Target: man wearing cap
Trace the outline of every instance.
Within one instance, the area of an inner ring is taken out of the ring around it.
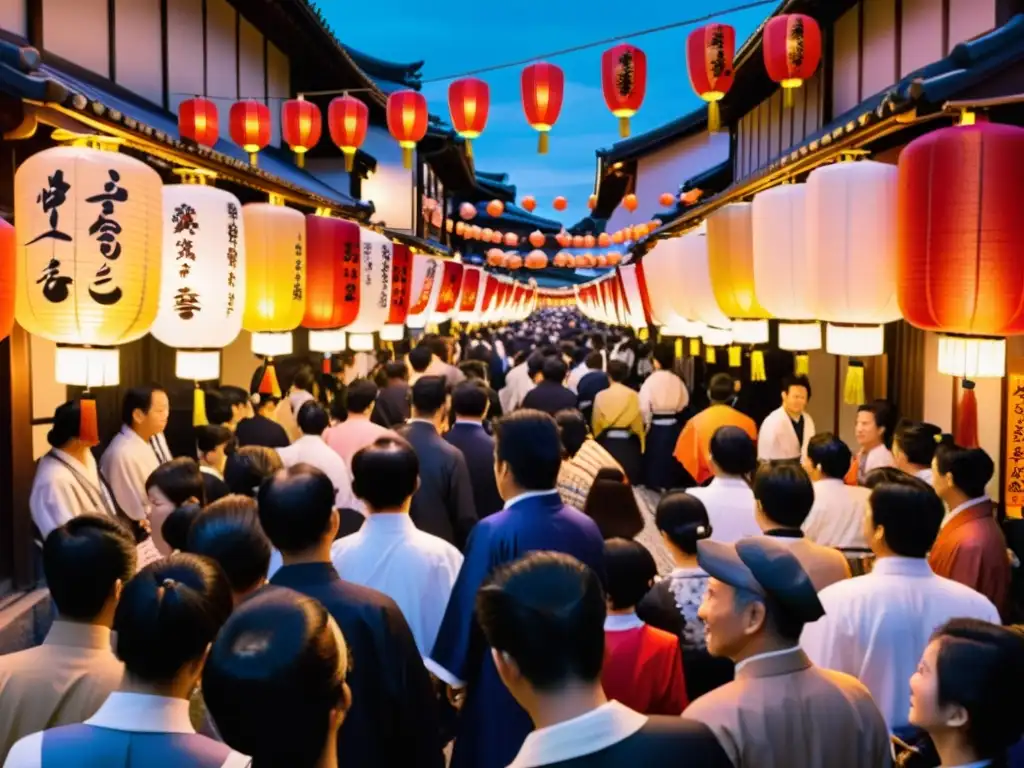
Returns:
[[[735,664],[735,680],[695,700],[683,714],[709,726],[737,768],[883,768],[891,764],[888,732],[883,718],[865,686],[849,675],[815,667],[798,645],[803,626],[825,615],[812,581],[795,556],[783,545],[767,537],[750,537],[731,544],[705,540],[698,543],[698,565],[711,576],[698,616],[705,622],[708,651],[714,656],[730,658]]]

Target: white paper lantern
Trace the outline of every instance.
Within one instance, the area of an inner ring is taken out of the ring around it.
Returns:
[[[142,337],[150,328],[157,313],[160,284],[162,178],[146,164],[123,154],[80,146],[51,147],[24,159],[16,171],[14,185],[17,268],[15,307],[16,320],[27,332],[79,350],[61,353],[56,377],[59,383],[94,386],[116,384],[117,350],[108,349]]]
[[[882,354],[883,324],[897,320],[901,317],[896,295],[897,249],[897,166],[872,161],[846,162],[820,167],[809,174],[806,184],[806,248],[814,266],[816,296],[821,320],[827,321],[826,350],[832,354],[858,357]]]
[[[345,329],[348,334],[348,347],[354,351],[371,351],[373,347],[373,334],[380,331],[387,323],[390,305],[393,258],[393,245],[389,239],[372,230],[362,229],[360,237],[360,289],[359,308],[355,321]]]
[[[679,238],[677,259],[681,273],[687,276],[686,291],[690,298],[689,307],[694,319],[704,325],[702,337],[706,344],[714,346],[732,343],[731,322],[721,310],[717,302],[712,288],[708,258],[707,237],[702,233],[687,233]]]
[[[624,309],[625,317],[625,324],[637,331],[648,326],[644,311],[642,291],[637,272],[639,266],[635,264],[630,264],[618,268],[622,287],[625,294],[626,304]]]

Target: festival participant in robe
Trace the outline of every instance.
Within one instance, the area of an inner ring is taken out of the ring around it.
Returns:
[[[735,395],[735,382],[731,375],[719,372],[712,377],[707,392],[711,405],[690,419],[683,429],[676,444],[674,454],[676,458],[697,485],[704,485],[712,476],[712,469],[709,460],[709,447],[712,437],[720,427],[733,426],[740,428],[753,440],[757,440],[757,428],[753,420],[730,405]]]
[[[310,400],[302,404],[298,411],[297,417],[302,436],[287,447],[277,449],[285,468],[304,463],[318,468],[329,477],[336,491],[336,504],[339,509],[355,509],[356,502],[351,490],[351,473],[345,460],[327,445],[323,436],[330,422],[325,408],[316,401]]]
[[[473,530],[466,548],[466,559],[460,571],[434,647],[425,662],[429,670],[451,687],[450,697],[462,701],[452,761],[453,768],[504,768],[511,762],[531,729],[530,718],[502,685],[475,618],[476,594],[495,568],[534,550],[550,550],[571,554],[603,575],[603,541],[596,524],[581,512],[563,504],[555,487],[561,461],[561,447],[556,423],[548,414],[522,409],[495,422],[495,473],[499,491],[505,500],[505,509],[480,521]]]
[[[895,414],[892,406],[886,400],[876,400],[871,403],[863,404],[858,407],[855,429],[855,436],[858,446],[856,461],[857,471],[857,483],[863,484],[868,473],[875,469],[894,466],[894,461],[891,448],[895,423]]]
[[[657,571],[653,556],[641,543],[620,538],[605,541],[605,564],[607,572],[605,635],[605,658],[602,670],[602,686],[607,697],[622,703],[641,714],[678,716],[688,703],[679,641],[675,635],[648,625],[637,616],[637,605],[650,589]]]
[[[933,632],[946,621],[960,616],[998,622],[999,614],[988,599],[964,585],[935,575],[925,559],[938,533],[944,513],[943,505],[929,485],[908,475],[898,475],[893,480],[878,472],[869,476],[870,500],[864,525],[876,558],[871,573],[832,585],[818,593],[826,615],[804,628],[800,645],[815,664],[855,676],[867,686],[892,732],[906,738],[909,699],[906,681],[913,674]]]
[[[543,364],[546,357],[544,351],[538,349],[528,355],[524,361],[511,369],[506,377],[505,387],[498,392],[503,414],[508,414],[522,406],[523,400],[539,381],[542,375]]]
[[[599,352],[591,352],[586,359],[587,371],[581,378],[577,386],[577,406],[586,418],[588,425],[592,423],[594,401],[598,393],[607,389],[611,382],[605,370],[606,362]]]
[[[761,529],[756,518],[757,504],[751,485],[752,477],[757,468],[756,445],[751,436],[739,426],[725,426],[718,429],[711,438],[708,449],[708,462],[714,477],[705,486],[688,489],[689,494],[700,500],[706,509],[712,528],[712,536],[716,541],[733,542],[743,537],[761,535]]]
[[[303,364],[295,373],[287,393],[280,401],[275,411],[274,420],[283,427],[290,441],[294,442],[300,439],[303,435],[301,427],[298,423],[298,414],[300,409],[305,403],[316,399],[316,375],[311,366]]]
[[[71,401],[61,405],[56,409],[52,426],[47,435],[51,450],[42,456],[37,465],[29,500],[30,513],[43,541],[53,530],[75,517],[85,514],[104,514],[113,519],[117,514],[113,499],[98,470],[91,448],[94,442],[82,439],[81,409],[80,401]]]
[[[339,733],[339,751],[349,766],[443,767],[434,690],[407,623],[395,601],[375,590],[340,579],[331,561],[331,550],[339,525],[332,484],[325,474],[310,465],[300,465],[280,471],[262,485],[257,498],[261,526],[275,548],[281,552],[284,565],[271,577],[271,585],[291,589],[318,600],[336,620],[348,644],[354,662],[347,681],[352,690],[352,707]]]
[[[869,546],[865,537],[864,516],[870,491],[863,486],[847,485],[844,480],[852,465],[852,454],[846,443],[828,431],[814,435],[809,442],[802,465],[813,482],[814,503],[801,528],[809,540],[823,546],[862,551]]]
[[[684,712],[684,716],[710,726],[736,768],[887,768],[891,763],[889,736],[884,720],[866,687],[852,676],[815,666],[798,645],[803,627],[825,614],[811,579],[793,553],[774,538],[761,536],[744,539],[730,545],[706,539],[698,543],[698,563],[711,577],[698,615],[705,622],[708,648],[712,655],[726,657],[736,663],[735,680],[696,699]]]
[[[490,414],[489,394],[493,393],[482,380],[467,380],[457,386],[452,394],[451,403],[455,418],[455,422],[444,436],[445,441],[462,451],[469,472],[477,516],[481,519],[500,510],[504,504],[497,489],[493,471],[494,440],[483,424]]]
[[[603,469],[612,469],[618,471],[625,478],[625,473],[611,454],[590,436],[588,423],[580,411],[573,409],[566,409],[555,414],[563,450],[563,458],[557,481],[557,489],[564,503],[577,509],[583,510],[586,500],[599,472]]]
[[[229,448],[234,442],[234,433],[225,426],[210,424],[196,427],[195,432],[199,469],[202,474],[205,493],[205,501],[208,505],[231,492],[224,480],[224,469],[227,461]]]
[[[850,578],[851,570],[847,559],[837,549],[820,545],[804,535],[802,528],[814,503],[814,489],[809,477],[802,467],[793,463],[761,464],[753,481],[753,491],[757,504],[757,520],[764,536],[773,538],[786,547],[796,556],[818,591],[836,582]]]
[[[932,461],[942,433],[941,429],[934,424],[904,420],[897,428],[894,435],[892,450],[895,467],[922,480],[930,486],[932,482]]]
[[[523,398],[522,407],[529,409],[539,410],[552,415],[563,409],[575,407],[577,398],[575,394],[563,385],[567,372],[566,364],[559,356],[554,355],[545,359],[543,365],[541,373],[541,381]]]
[[[539,768],[546,765],[561,768],[619,768],[630,765],[686,768],[729,768],[730,762],[710,731],[704,726],[681,717],[646,716],[618,701],[609,701],[600,683],[605,646],[605,599],[598,574],[568,555],[550,552],[535,552],[499,569],[477,599],[479,619],[498,677],[511,694],[529,714],[535,728],[526,738],[508,768]]]
[[[811,386],[806,376],[793,376],[782,379],[782,403],[780,407],[769,414],[761,424],[758,434],[758,460],[763,461],[794,460],[806,456],[808,443],[815,432],[814,421],[806,411],[806,407],[811,395]]]
[[[994,462],[982,448],[962,448],[954,443],[952,436],[946,435],[936,450],[932,465],[934,488],[950,511],[929,555],[929,564],[935,573],[967,585],[989,598],[1004,616],[1007,611],[1011,573],[1010,560],[1004,535],[995,517],[995,506],[985,490],[994,473]]]
[[[675,354],[671,344],[659,343],[654,346],[652,352],[654,371],[644,381],[639,390],[640,407],[647,433],[644,455],[644,486],[657,490],[678,487],[683,483],[682,468],[672,454],[683,425],[684,411],[689,403],[689,394],[684,382],[674,371]]]
[[[122,512],[135,521],[147,521],[149,502],[146,491],[146,481],[155,469],[172,458],[163,435],[169,416],[169,400],[165,391],[155,385],[130,388],[125,394],[122,407],[122,426],[105,450],[100,461],[100,469],[112,492],[115,502]]]
[[[592,427],[595,439],[612,454],[623,468],[632,485],[641,485],[643,481],[643,458],[646,436],[639,398],[637,392],[624,384],[630,372],[622,360],[612,359],[608,365],[608,375],[611,382],[610,386],[596,395],[593,408]]]
[[[157,467],[147,479],[145,485],[149,506],[149,518],[152,529],[153,542],[158,552],[163,555],[171,554],[172,548],[165,540],[163,534],[163,524],[177,508],[187,505],[204,506],[206,502],[203,476],[196,462],[188,457],[179,457]]]

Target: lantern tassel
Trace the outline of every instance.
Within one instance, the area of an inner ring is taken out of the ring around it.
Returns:
[[[465,139],[465,144],[466,154],[467,158],[473,158],[472,143],[471,139]]]
[[[742,348],[737,345],[731,345],[728,349],[728,353],[729,367],[736,368],[741,367],[742,361]]]
[[[705,356],[706,362],[710,365],[716,365],[717,361],[716,348],[712,346],[705,346]]]
[[[762,349],[754,349],[751,353],[751,381],[766,381],[766,376],[764,353]]]
[[[322,373],[325,375],[330,375],[332,371],[332,364],[331,357],[330,353],[325,353],[322,363]]]
[[[961,398],[957,410],[957,417],[955,431],[955,440],[956,444],[966,448],[973,448],[978,447],[978,408],[974,382],[964,378],[961,383]]]
[[[296,152],[296,164],[298,168],[304,168],[304,162],[305,152]]]
[[[402,147],[403,167],[408,170],[411,170],[413,166],[413,147]]]
[[[203,426],[208,424],[208,420],[206,408],[205,394],[197,381],[194,388],[193,404],[193,419],[192,421],[193,427]]]
[[[848,365],[844,391],[844,402],[849,405],[859,405],[864,402],[865,398],[864,375],[864,366],[863,362],[851,359]]]
[[[619,117],[619,131],[620,137],[625,138],[630,137],[630,121],[629,117]]]
[[[694,337],[689,340],[689,347],[690,355],[695,357],[700,355],[700,348],[701,342],[699,338]]]
[[[80,441],[91,447],[100,444],[96,403],[92,394],[87,391],[81,397],[79,403],[79,424],[78,437]]]
[[[783,87],[783,95],[784,107],[788,109],[793,108],[794,104],[794,93],[795,89],[791,87]]]
[[[795,360],[795,376],[809,376],[809,356],[806,352],[796,353]]]
[[[343,151],[346,172],[351,173],[354,168],[355,151],[345,148]]]
[[[721,125],[720,107],[717,101],[710,101],[708,104],[708,129],[709,133],[716,133],[720,131]]]
[[[544,155],[548,153],[549,146],[548,133],[544,131],[539,132],[538,147],[538,154]]]
[[[258,167],[258,153],[252,151],[249,155],[250,164],[254,167]]]
[[[674,345],[675,358],[680,359],[683,357],[683,342],[682,338],[676,338]]]
[[[258,391],[263,394],[269,394],[276,398],[281,398],[281,392],[272,358],[267,358],[266,361],[263,374]]]

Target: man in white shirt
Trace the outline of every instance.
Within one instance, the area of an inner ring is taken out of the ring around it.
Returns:
[[[533,389],[541,378],[544,359],[544,355],[538,351],[533,351],[524,362],[512,368],[506,377],[506,384],[499,393],[499,398],[503,414],[508,414],[520,407],[527,394]]]
[[[747,479],[756,468],[756,445],[747,433],[739,427],[726,426],[718,429],[712,437],[709,447],[709,458],[714,477],[707,486],[688,489],[690,495],[701,500],[707,511],[712,530],[711,539],[729,544],[747,536],[759,536],[762,532],[756,520],[756,503],[752,489]]]
[[[329,418],[325,409],[317,401],[308,401],[300,407],[297,416],[297,423],[303,434],[291,446],[277,449],[283,464],[287,468],[302,463],[310,465],[322,471],[331,481],[336,491],[336,507],[340,509],[354,509],[355,499],[352,493],[351,475],[344,459],[325,442],[323,434],[329,425]]]
[[[689,395],[685,384],[681,378],[673,372],[674,350],[670,344],[657,344],[652,351],[654,371],[644,382],[639,391],[640,406],[646,427],[650,427],[653,419],[657,417],[676,417],[689,403]]]
[[[870,491],[864,487],[847,485],[844,480],[852,462],[852,453],[846,444],[832,433],[826,432],[814,436],[809,442],[803,465],[814,484],[814,503],[808,516],[802,526],[803,533],[811,540],[821,545],[843,549],[868,549],[868,543],[865,533],[864,517]]]
[[[154,385],[130,388],[125,395],[122,408],[122,429],[114,437],[101,457],[100,470],[109,485],[117,504],[126,515],[136,521],[144,521],[148,518],[149,505],[145,482],[155,469],[172,458],[163,434],[169,415],[169,400],[165,391]]]
[[[453,586],[463,561],[463,555],[447,541],[418,529],[409,516],[412,498],[419,483],[419,462],[413,449],[404,439],[392,436],[381,438],[356,453],[352,462],[354,494],[367,506],[368,517],[360,531],[334,542],[331,552],[332,562],[342,579],[373,588],[389,596],[397,603],[408,623],[421,654],[429,653],[435,640]]]
[[[570,389],[573,393],[577,393],[578,384],[582,377],[588,373],[590,369],[587,363],[587,358],[590,351],[585,347],[580,347],[576,349],[574,357],[575,364],[570,370],[565,383],[566,388]]]
[[[962,584],[934,575],[925,558],[939,531],[945,510],[936,493],[922,481],[909,475],[880,481],[871,491],[867,521],[869,543],[877,558],[871,574],[836,583],[818,593],[826,615],[804,628],[800,645],[817,665],[854,675],[867,686],[891,729],[899,736],[908,722],[910,679],[933,632],[949,619],[964,617],[999,623],[999,612],[987,598]]]
[[[758,439],[758,460],[763,461],[792,460],[800,458],[806,454],[808,442],[815,433],[815,426],[810,414],[806,413],[806,408],[811,392],[809,380],[804,376],[784,378],[782,385],[782,405],[766,417],[759,430]]]

